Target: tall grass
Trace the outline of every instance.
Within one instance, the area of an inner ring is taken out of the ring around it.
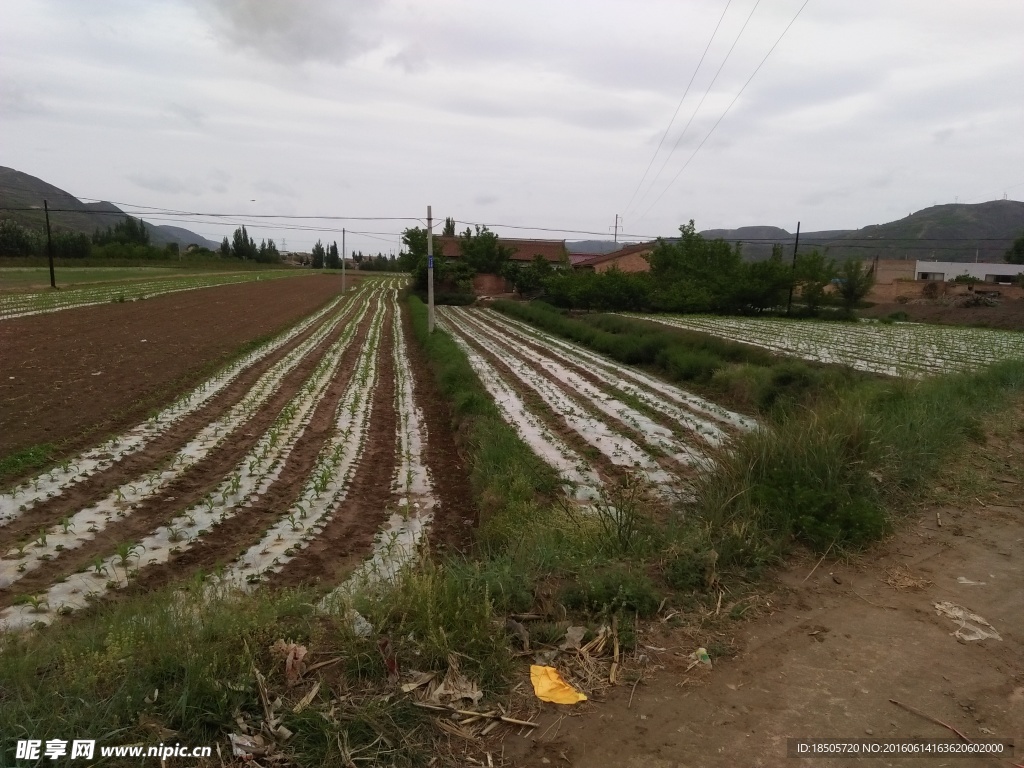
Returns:
[[[861,547],[883,536],[894,524],[894,514],[970,440],[983,439],[980,417],[1005,407],[1010,399],[1024,391],[1024,361],[1004,361],[980,372],[950,375],[916,382],[903,381],[867,382],[743,437],[717,459],[716,469],[698,478],[696,511],[707,543],[716,550],[721,562],[743,568],[755,567],[780,557],[793,537],[816,549]]]
[[[450,405],[457,437],[467,451],[473,490],[481,512],[483,542],[503,548],[522,526],[524,521],[542,515],[545,504],[558,487],[558,479],[554,470],[538,458],[520,438],[515,429],[503,420],[498,409],[476,376],[463,352],[447,333],[436,329],[432,335],[427,331],[427,309],[417,296],[409,296],[408,303],[415,337],[425,350],[440,390]]]

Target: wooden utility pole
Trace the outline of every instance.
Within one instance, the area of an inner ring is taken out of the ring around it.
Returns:
[[[434,303],[434,275],[432,233],[432,209],[430,205],[427,206],[427,230],[426,234],[427,242],[428,268],[428,332],[433,333],[435,324]]]
[[[346,291],[346,272],[345,268],[346,248],[346,229],[343,227],[343,238],[341,256],[342,282],[342,287],[341,291],[343,295]]]
[[[798,222],[794,246],[792,269],[792,278],[795,278],[795,273],[797,258],[797,254],[799,242],[800,228],[800,222]],[[794,287],[792,280],[791,281],[791,286],[789,290],[789,294],[786,313],[788,316],[791,312],[791,309]]]
[[[50,282],[51,288],[56,288],[55,281],[55,276],[53,256],[52,241],[50,223],[48,212],[48,201],[44,200],[44,210],[46,222],[47,236],[47,249],[49,268]]]

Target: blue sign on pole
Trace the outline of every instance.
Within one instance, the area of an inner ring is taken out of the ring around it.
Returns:
[[[433,256],[431,255],[428,259],[428,268],[433,269],[434,265],[433,260]]]

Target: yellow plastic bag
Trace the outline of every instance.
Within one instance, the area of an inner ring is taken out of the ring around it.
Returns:
[[[587,697],[564,681],[555,668],[546,666],[531,665],[530,671],[535,693],[540,700],[559,704],[573,704],[587,700]]]

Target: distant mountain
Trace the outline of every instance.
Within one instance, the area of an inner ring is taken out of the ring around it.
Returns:
[[[945,204],[924,209],[897,221],[850,230],[800,232],[800,250],[816,247],[828,251],[829,256],[838,260],[853,258],[870,259],[874,258],[951,261],[964,262],[975,261],[1002,262],[1013,241],[1024,232],[1024,201],[997,200],[978,204]],[[796,235],[778,227],[760,226],[729,230],[721,229],[700,232],[708,239],[718,238],[741,243],[744,256],[752,261],[769,258],[773,243],[781,243],[790,256]]]
[[[575,254],[579,253],[595,255],[609,253],[633,243],[617,242],[609,240],[585,240],[583,241],[566,241],[566,248],[570,254]]]
[[[51,210],[50,221],[53,229],[91,234],[98,228],[104,229],[123,220],[126,214],[110,202],[84,203],[65,191],[35,177],[10,168],[0,166],[0,219],[11,219],[26,227],[40,229],[45,228],[44,199]],[[184,247],[194,243],[215,250],[220,245],[184,228],[166,225],[153,225],[146,222],[152,244],[160,246],[172,242]]]

